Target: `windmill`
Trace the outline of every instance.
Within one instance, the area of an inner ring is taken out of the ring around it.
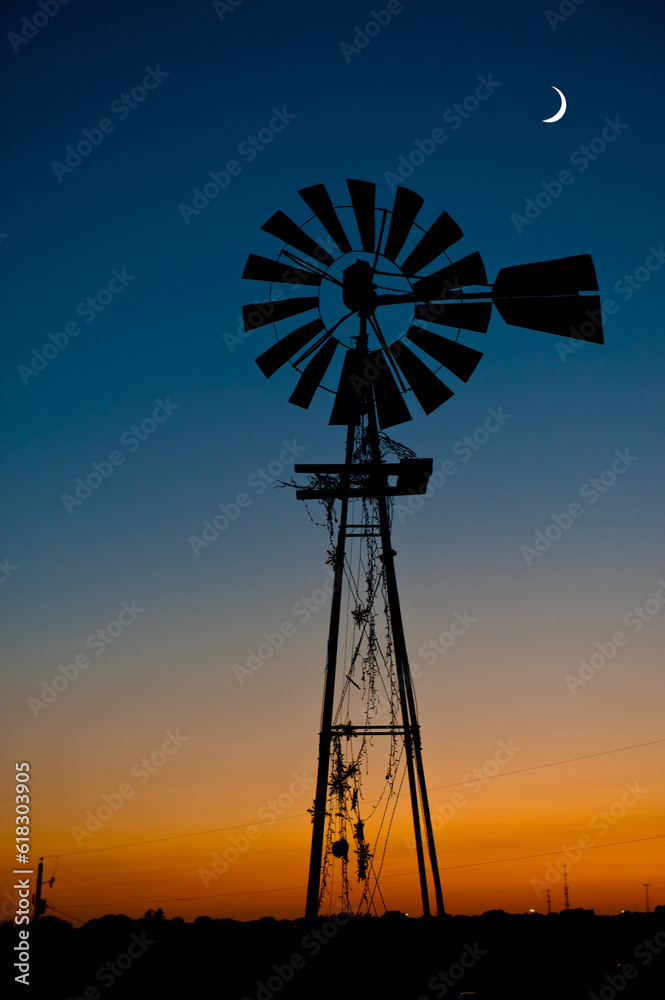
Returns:
[[[387,841],[403,781],[407,778],[423,913],[430,914],[426,847],[438,915],[444,907],[425,777],[417,706],[402,621],[391,538],[391,507],[394,497],[425,493],[433,464],[388,438],[385,430],[412,419],[409,405],[414,399],[428,415],[454,395],[448,383],[467,382],[483,355],[464,340],[487,331],[494,304],[506,324],[603,344],[599,296],[583,294],[599,290],[589,254],[502,268],[491,285],[478,251],[453,262],[446,251],[462,238],[462,230],[444,210],[426,230],[416,220],[424,199],[409,189],[397,187],[392,210],[377,207],[373,182],[348,179],[350,205],[334,205],[323,183],[297,192],[313,214],[300,226],[279,210],[261,228],[283,244],[275,259],[250,254],[242,277],[270,283],[270,299],[242,307],[246,332],[273,325],[276,339],[256,360],[266,378],[289,364],[300,374],[289,402],[308,409],[318,389],[331,394],[330,424],[347,427],[344,463],[295,465],[295,471],[309,475],[309,485],[295,493],[299,499],[321,501],[326,507],[331,538],[330,562],[334,575],[326,660],[306,910],[306,917],[315,917],[335,886],[343,911],[376,908]],[[384,786],[377,800],[369,800],[362,787],[376,736],[389,737]],[[346,582],[353,629],[344,664],[340,653],[342,594]],[[352,892],[349,875],[349,837],[355,846],[359,890]],[[348,551],[357,545],[357,571]],[[375,819],[376,833],[369,834],[368,819]]]

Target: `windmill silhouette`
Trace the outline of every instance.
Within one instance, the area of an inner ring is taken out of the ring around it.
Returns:
[[[246,331],[273,325],[276,339],[256,360],[266,378],[289,363],[300,375],[289,401],[307,410],[319,388],[332,394],[329,424],[347,426],[344,463],[295,465],[295,471],[309,475],[309,485],[296,491],[299,499],[321,501],[327,508],[332,547],[329,560],[334,572],[321,719],[306,916],[315,918],[335,883],[343,911],[372,910],[383,897],[379,880],[401,784],[407,777],[423,912],[430,915],[426,846],[438,915],[444,908],[425,777],[416,699],[406,646],[391,541],[391,510],[393,497],[424,494],[432,469],[432,459],[422,459],[384,434],[388,428],[412,420],[409,405],[414,399],[428,415],[453,396],[449,378],[466,382],[482,358],[482,352],[460,340],[463,331],[485,334],[494,304],[506,324],[578,339],[580,328],[593,317],[587,341],[603,344],[599,296],[597,282],[591,256],[584,255],[502,268],[491,285],[478,251],[453,262],[447,252],[464,234],[445,210],[426,230],[415,221],[424,200],[411,190],[398,186],[391,211],[377,206],[373,182],[347,180],[351,205],[334,206],[323,183],[298,191],[313,214],[300,226],[279,210],[261,228],[283,243],[276,259],[250,254],[242,277],[270,283],[270,300],[242,307]],[[389,737],[384,787],[377,801],[366,798],[363,781],[377,736]],[[353,633],[344,665],[340,653],[343,583],[347,585]],[[356,903],[349,879],[349,837],[355,845],[360,901]],[[358,546],[357,571],[348,555],[351,546]],[[456,334],[445,336],[431,328],[444,326]],[[424,274],[442,256],[447,263]],[[372,836],[366,824],[375,818],[376,831]],[[280,286],[279,299],[273,298],[273,284]]]

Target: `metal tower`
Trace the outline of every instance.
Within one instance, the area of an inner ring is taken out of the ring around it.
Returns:
[[[296,492],[299,499],[321,501],[326,507],[331,538],[330,564],[334,575],[323,694],[306,915],[314,918],[335,881],[343,910],[376,907],[376,896],[383,900],[378,882],[401,783],[407,778],[423,912],[430,915],[430,877],[438,915],[445,913],[425,778],[416,699],[404,635],[391,538],[391,509],[394,496],[424,494],[433,465],[387,437],[386,429],[412,419],[405,399],[415,399],[427,415],[453,396],[447,380],[467,382],[483,354],[460,339],[462,332],[485,334],[494,304],[505,321],[512,325],[603,344],[599,296],[579,293],[599,290],[589,255],[502,268],[492,286],[478,251],[453,262],[446,252],[464,234],[445,211],[426,230],[415,221],[424,200],[407,188],[397,187],[392,210],[376,207],[374,183],[347,180],[351,205],[335,206],[322,183],[298,192],[313,214],[300,227],[280,210],[261,227],[283,243],[276,260],[250,254],[242,277],[271,283],[269,300],[242,307],[246,332],[274,324],[275,340],[256,361],[267,378],[288,363],[301,375],[289,401],[307,410],[318,388],[329,390],[333,403],[329,424],[347,427],[344,463],[296,465],[295,472],[309,475],[309,484]],[[385,785],[376,801],[367,797],[363,782],[376,736],[388,737]],[[348,836],[354,841],[361,900],[357,907],[350,899]],[[342,598],[345,582],[353,625],[352,641],[342,650]],[[454,340],[433,331],[432,326],[455,329]],[[446,263],[427,275],[422,273],[443,255]],[[354,544],[360,547],[356,571],[349,551]],[[374,834],[366,827],[376,813]],[[300,285],[313,293],[299,296]],[[446,383],[437,372],[446,368]]]

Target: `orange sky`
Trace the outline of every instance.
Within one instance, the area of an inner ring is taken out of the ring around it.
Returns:
[[[45,753],[33,754],[35,841],[46,854],[61,853],[45,860],[45,878],[55,873],[55,885],[44,892],[54,907],[83,920],[109,912],[123,912],[136,917],[161,905],[167,915],[192,919],[201,914],[248,919],[268,914],[281,917],[302,916],[311,827],[304,811],[311,803],[313,771],[277,766],[261,773],[255,756],[251,769],[238,753],[241,778],[220,785],[204,751],[186,743],[147,779],[144,768],[115,768],[101,759],[94,793],[89,780],[63,787]],[[495,908],[518,912],[533,908],[546,913],[546,886],[551,886],[552,909],[563,908],[563,879],[552,866],[567,862],[571,904],[606,913],[644,908],[644,882],[651,882],[650,906],[664,902],[663,839],[652,839],[662,834],[663,743],[523,772],[551,759],[544,754],[522,749],[488,781],[453,784],[475,768],[487,775],[498,746],[487,741],[485,758],[457,749],[453,764],[444,769],[430,753],[430,796],[446,909],[453,913],[476,913]],[[409,848],[410,820],[406,795],[401,796],[381,885],[387,908],[421,913],[415,857]],[[88,809],[105,820],[90,837],[82,836]],[[592,754],[611,747],[580,739],[577,749]],[[271,799],[282,814],[276,823],[265,822]],[[102,806],[106,800],[117,807],[108,817]],[[135,793],[124,798],[118,791],[121,785]],[[189,779],[198,769],[200,781],[193,787]],[[158,842],[106,849],[154,839]],[[502,744],[517,748],[517,739]],[[220,857],[228,863],[220,872]]]
[[[316,615],[241,686],[232,668],[276,621],[288,619],[294,601],[321,585],[315,552],[309,557],[310,579],[285,580],[269,612],[243,603],[243,614],[204,607],[189,625],[158,615],[114,647],[35,718],[25,701],[56,668],[15,676],[15,717],[5,732],[11,738],[10,773],[15,759],[31,761],[33,857],[46,854],[45,877],[50,878],[57,862],[56,883],[44,893],[56,909],[83,920],[112,911],[137,916],[160,905],[168,916],[294,917],[303,914],[311,828],[306,810],[312,804],[328,610]],[[550,871],[552,909],[563,907],[563,881],[547,867],[567,858],[571,904],[605,913],[644,908],[643,882],[651,883],[650,906],[665,902],[664,847],[662,837],[664,792],[659,619],[641,632],[583,687],[572,694],[564,680],[597,638],[604,640],[629,604],[650,591],[631,580],[606,583],[602,599],[589,589],[585,610],[555,575],[544,583],[535,577],[513,594],[488,570],[480,585],[463,568],[446,568],[455,602],[442,598],[433,584],[441,565],[422,551],[407,552],[402,575],[403,609],[418,700],[426,771],[445,901],[448,912],[547,910],[543,886]],[[381,883],[387,908],[420,913],[416,862],[404,838],[410,837],[408,799],[398,805]],[[478,619],[444,656],[430,664],[417,650],[464,610]],[[256,826],[248,847],[215,879],[199,874],[246,836],[247,826]],[[88,815],[100,811],[104,822],[89,837],[80,835]],[[2,861],[9,873],[13,867],[8,825],[4,825]],[[278,802],[279,820],[263,824],[272,800]],[[3,805],[12,805],[11,787],[4,782]],[[368,782],[366,804],[374,793]]]

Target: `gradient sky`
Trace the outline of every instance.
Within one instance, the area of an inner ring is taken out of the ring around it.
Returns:
[[[304,909],[313,785],[293,796],[294,775],[314,778],[328,607],[301,622],[294,607],[325,583],[328,540],[289,490],[259,489],[252,477],[296,441],[302,461],[340,461],[345,431],[328,426],[329,398],[320,393],[308,412],[287,403],[295,379],[289,368],[266,382],[253,360],[272,340],[268,329],[234,344],[242,304],[265,297],[265,287],[240,278],[248,253],[273,256],[280,245],[259,227],[279,208],[303,223],[309,214],[296,190],[324,181],[337,204],[347,204],[346,177],[375,181],[378,206],[393,206],[387,175],[438,127],[448,137],[404,183],[425,198],[419,219],[426,226],[445,208],[466,234],[450,253],[481,252],[491,281],[503,266],[584,253],[593,255],[603,301],[611,300],[604,347],[583,343],[567,354],[559,337],[508,327],[495,311],[487,333],[466,338],[487,353],[471,380],[443,408],[390,431],[391,436],[456,471],[416,513],[395,517],[394,540],[403,611],[420,707],[425,763],[433,810],[443,816],[456,791],[466,800],[436,833],[445,901],[450,913],[546,908],[533,883],[586,836],[592,848],[568,857],[571,904],[609,913],[644,907],[643,882],[652,883],[651,904],[665,903],[663,844],[663,830],[662,614],[663,581],[662,304],[665,285],[662,177],[663,10],[657,2],[587,2],[553,24],[545,4],[406,0],[368,45],[352,53],[355,30],[373,19],[371,4],[243,1],[225,11],[209,2],[69,3],[37,30],[22,23],[38,6],[9,0],[1,16],[6,161],[1,243],[5,276],[2,394],[6,415],[2,600],[5,632],[3,798],[10,802],[14,760],[32,764],[34,857],[48,854],[49,902],[79,919],[162,906],[168,916],[298,916]],[[399,808],[383,892],[389,907],[420,912],[405,798]],[[278,798],[289,806],[222,875],[205,885],[200,873]],[[196,556],[187,539],[244,491],[252,501],[219,537]],[[232,672],[285,620],[296,633],[242,686]],[[242,168],[218,197],[186,221],[179,207],[233,158]],[[575,501],[584,514],[529,566],[521,550]],[[478,619],[445,655],[429,664],[418,651],[447,627],[457,611]],[[81,654],[91,662],[53,703],[33,713],[28,700]],[[71,830],[128,782],[131,794],[95,834],[78,843]],[[528,226],[512,219],[565,169],[574,178]],[[619,630],[627,640],[583,686],[565,682]],[[61,499],[113,452],[119,465],[80,505]],[[629,467],[593,504],[580,490],[610,467],[617,451],[631,454]],[[276,110],[295,116],[251,162],[241,144],[269,123]],[[458,443],[501,407],[506,422],[465,462]],[[142,609],[98,655],[85,641],[119,616],[123,603]],[[461,782],[494,759],[502,741],[519,750],[477,793]],[[465,121],[443,116],[473,93],[481,76],[499,85]],[[103,140],[67,172],[56,165],[105,118]],[[161,748],[169,732],[187,738],[149,774],[136,764]],[[37,372],[34,356],[76,322],[81,330]],[[593,161],[584,152],[610,119],[622,127]],[[168,405],[143,442],[130,429],[151,416],[159,399]],[[558,123],[542,124],[559,106],[552,84],[564,91],[569,109]],[[152,90],[133,108],[122,102],[147,76]],[[553,875],[552,908],[563,906],[562,880]],[[620,816],[626,785],[639,790]],[[647,603],[646,620],[625,617]],[[598,814],[615,809],[606,831]]]

